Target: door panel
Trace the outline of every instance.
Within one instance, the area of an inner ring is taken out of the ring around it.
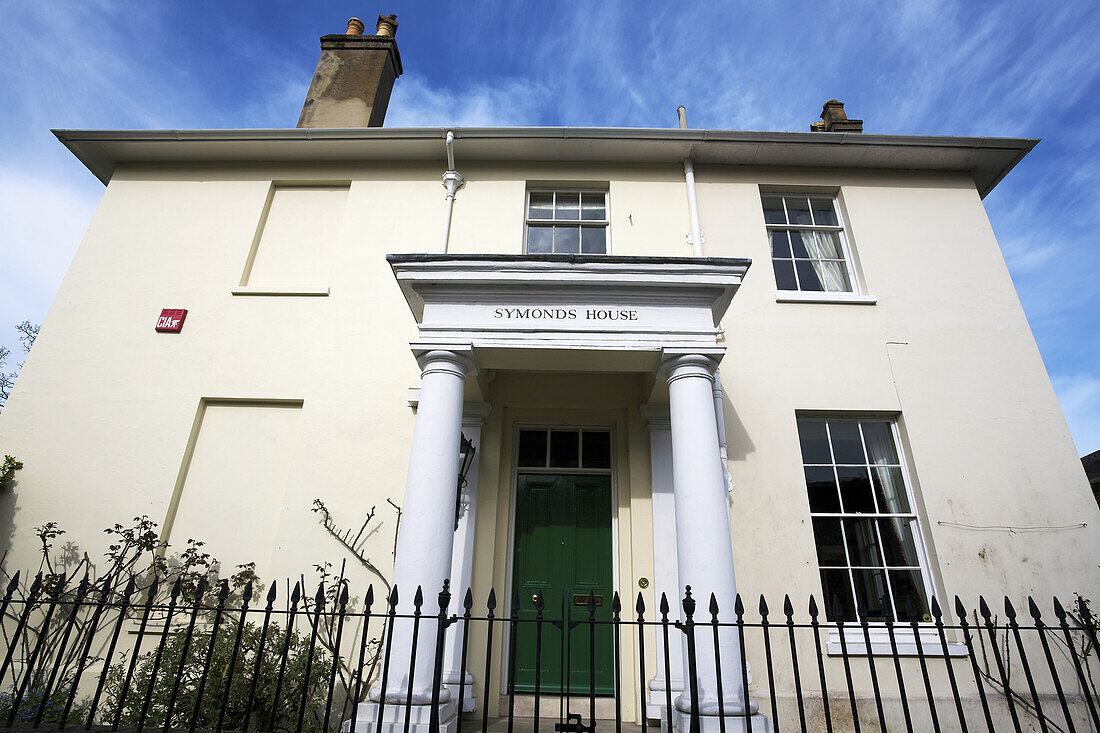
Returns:
[[[534,691],[536,651],[540,651],[540,686],[543,693],[557,693],[563,690],[562,669],[569,669],[569,692],[587,695],[593,683],[597,694],[613,694],[612,643],[610,626],[599,622],[611,621],[612,580],[611,483],[609,476],[519,474],[517,484],[516,526],[513,587],[519,592],[520,608],[515,647],[515,685],[519,692]],[[533,597],[541,590],[545,604],[542,624],[537,623]],[[588,594],[596,596],[595,625],[589,624]],[[564,638],[560,628],[572,625]],[[594,657],[594,680],[589,672]]]

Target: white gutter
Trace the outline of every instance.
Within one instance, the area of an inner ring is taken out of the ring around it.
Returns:
[[[445,197],[444,216],[441,247],[441,251],[444,255],[448,252],[449,238],[454,200],[457,189],[464,185],[464,180],[461,174],[455,170],[455,166],[453,149],[454,135],[453,131],[447,131],[446,136],[446,144],[448,167],[442,178],[443,184],[447,192]]]

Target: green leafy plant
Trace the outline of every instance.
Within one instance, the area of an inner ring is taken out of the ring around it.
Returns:
[[[137,726],[148,697],[145,727],[163,727],[171,705],[170,728],[181,729],[192,725],[192,718],[199,729],[217,729],[242,730],[247,716],[250,729],[273,731],[296,731],[299,715],[303,715],[303,731],[320,733],[323,724],[332,661],[323,648],[314,648],[308,681],[306,675],[310,644],[309,635],[291,631],[288,645],[287,633],[275,624],[269,625],[264,642],[264,652],[258,675],[254,675],[262,627],[251,622],[244,625],[237,659],[232,662],[235,636],[222,629],[217,636],[203,684],[211,630],[195,630],[188,645],[186,628],[172,631],[166,639],[151,694],[150,687],[156,655],[153,650],[139,655],[130,685],[126,685],[129,659],[112,665],[108,673],[102,707],[97,717],[105,722],[112,723],[117,715],[122,726]],[[340,724],[339,712],[331,715],[330,728]],[[227,695],[226,687],[231,663],[234,671]],[[287,661],[280,677],[284,647]],[[173,701],[173,689],[178,678],[179,684]],[[336,712],[342,700],[333,701]]]
[[[5,455],[3,462],[0,466],[0,491],[6,491],[14,483],[15,473],[23,468],[23,463],[17,460],[12,455]]]
[[[47,694],[46,689],[46,678],[40,674],[35,674],[26,686],[13,722],[17,724],[29,724],[34,722],[44,697],[48,694],[43,710],[42,723],[60,723],[71,689],[71,680],[64,680]],[[13,703],[18,696],[14,686],[0,693],[0,722],[6,722],[11,716]],[[65,721],[68,725],[83,721],[90,703],[86,698],[75,701]]]

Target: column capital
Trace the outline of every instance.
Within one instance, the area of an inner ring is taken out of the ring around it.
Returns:
[[[640,408],[640,413],[642,417],[646,422],[649,430],[654,431],[662,430],[667,431],[671,429],[670,413],[670,409],[668,405],[642,405]]]
[[[491,404],[482,402],[475,403],[471,402],[465,402],[463,408],[462,427],[482,427],[485,419],[491,412]]]
[[[712,382],[722,354],[705,351],[673,351],[665,349],[662,353],[658,374],[664,377],[670,384],[678,379],[688,377],[700,377]]]
[[[411,343],[411,349],[423,374],[441,371],[453,373],[464,378],[469,375],[475,374],[477,370],[472,346],[468,344],[445,344]]]

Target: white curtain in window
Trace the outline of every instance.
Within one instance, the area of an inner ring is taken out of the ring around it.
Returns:
[[[820,261],[814,260],[813,265],[816,274],[824,290],[828,292],[846,292],[850,290],[846,271],[843,262],[829,261]]]
[[[846,269],[844,265],[839,239],[835,232],[804,230],[799,232],[804,245],[810,258],[814,260],[813,265],[819,280],[824,290],[830,292],[844,292],[850,290]]]
[[[881,483],[887,506],[880,507],[880,511],[888,513],[908,513],[909,509],[905,488],[900,469],[886,466],[897,466],[899,461],[891,429],[887,422],[862,422],[862,428],[869,462],[874,466],[883,466],[873,468],[877,479]]]

